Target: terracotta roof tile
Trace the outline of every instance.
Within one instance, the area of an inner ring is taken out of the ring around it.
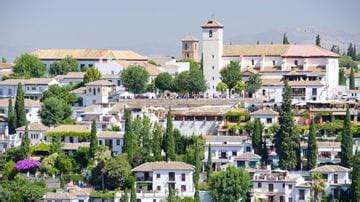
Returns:
[[[246,140],[249,138],[246,136],[221,136],[211,135],[207,135],[209,136],[204,136],[204,137],[207,143],[208,142],[241,142]]]
[[[28,124],[28,131],[46,131],[50,129],[50,128],[46,126],[41,123],[35,122]],[[24,131],[25,131],[26,126],[23,126],[18,128],[15,130]]]
[[[325,173],[342,172],[348,172],[351,170],[349,169],[348,168],[337,165],[325,165],[323,166],[322,166],[315,168],[311,170],[310,171],[310,172],[321,173]]]
[[[108,139],[119,138],[123,138],[124,134],[124,132],[112,131],[100,131],[97,133],[97,137],[103,139]]]
[[[270,108],[264,107],[266,108],[263,108],[251,113],[251,115],[278,115],[279,113],[275,111]]]
[[[116,86],[111,82],[110,82],[107,80],[95,80],[97,81],[93,81],[89,83],[85,84],[85,86]]]
[[[47,131],[47,133],[56,132],[89,132],[89,131],[88,127],[87,127],[83,125],[67,125],[63,124],[65,125],[60,125],[56,127],[52,128],[51,129]]]
[[[158,170],[194,170],[194,166],[183,162],[171,161],[165,162],[167,161],[160,161],[156,162],[149,162],[142,164],[138,166],[133,169],[134,172],[142,172]]]
[[[242,160],[257,159],[261,159],[261,156],[258,155],[251,152],[246,152],[234,158],[234,160]]]
[[[224,26],[216,20],[214,19],[209,19],[206,23],[201,26],[201,28],[223,28]]]

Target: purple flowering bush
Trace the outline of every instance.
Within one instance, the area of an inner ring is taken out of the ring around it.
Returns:
[[[21,172],[23,171],[27,171],[31,169],[39,167],[42,164],[39,161],[31,159],[23,159],[25,160],[21,160],[17,162],[16,163],[15,168],[16,170]]]

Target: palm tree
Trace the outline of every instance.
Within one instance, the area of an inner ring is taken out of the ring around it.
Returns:
[[[312,181],[312,183],[311,188],[314,194],[314,196],[315,202],[320,201],[321,196],[322,194],[325,190],[325,180],[323,179],[322,178],[320,174],[316,173],[315,173],[311,175]]]

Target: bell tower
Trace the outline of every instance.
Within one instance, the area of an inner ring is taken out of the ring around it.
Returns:
[[[199,54],[199,41],[198,39],[194,37],[189,35],[189,36],[184,37],[181,41],[182,41],[182,58],[185,59],[191,59],[197,62],[199,62],[200,59]]]

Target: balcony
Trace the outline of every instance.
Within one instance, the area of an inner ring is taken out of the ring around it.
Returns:
[[[153,180],[153,178],[151,177],[138,177],[137,176],[136,181],[141,182],[152,182]]]

